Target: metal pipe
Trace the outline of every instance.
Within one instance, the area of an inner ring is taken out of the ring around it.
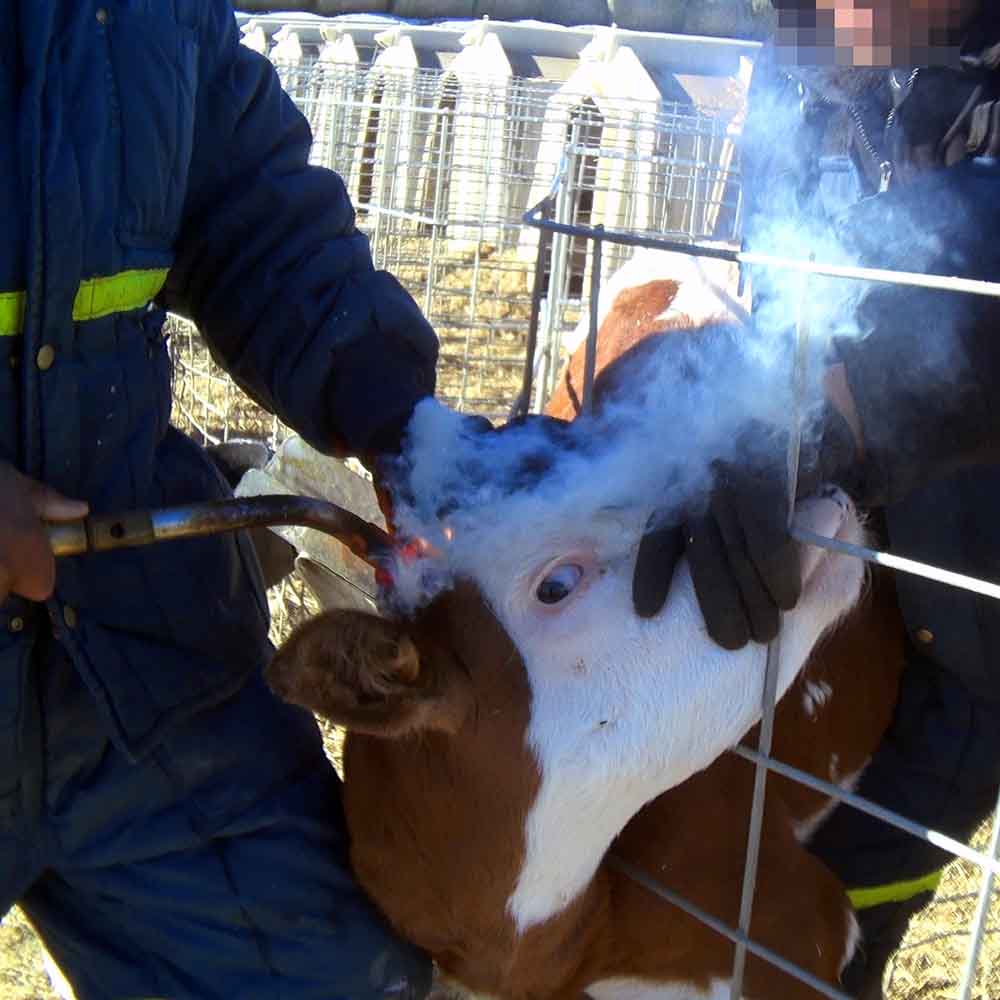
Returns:
[[[303,496],[272,495],[230,499],[107,515],[92,515],[77,521],[49,523],[47,527],[54,554],[61,557],[148,545],[164,541],[205,536],[260,526],[298,525],[315,529],[338,539],[356,556],[371,564],[377,564],[389,557],[393,549],[391,537],[379,527],[334,504]]]
[[[809,327],[806,319],[809,279],[808,274],[802,280],[797,304],[796,351],[792,376],[793,404],[790,416],[789,438],[786,459],[787,483],[788,524],[790,528],[794,512],[801,444],[801,412],[807,381]],[[739,918],[739,930],[745,935],[749,935],[759,858],[765,803],[767,769],[758,763],[755,767],[753,794]],[[763,756],[771,756],[779,671],[783,614],[779,611],[779,631],[768,645],[764,684],[762,715],[757,751]],[[747,947],[740,941],[736,947],[730,993],[732,1000],[741,1000]]]
[[[582,412],[587,413],[591,412],[593,401],[593,386],[595,377],[597,349],[599,296],[602,265],[602,242],[603,224],[595,227],[597,234],[593,246],[590,291],[590,311],[585,351],[582,406]]]
[[[969,293],[1000,299],[1000,283],[950,276],[841,265],[827,264],[751,251],[739,251],[635,235],[614,230],[606,230],[602,237],[605,241],[622,245],[667,250],[694,256],[714,258],[740,264],[756,265],[796,271],[820,276],[835,277],[944,291]],[[569,236],[581,236],[593,238],[593,228],[540,219],[534,207],[522,216],[525,224]]]

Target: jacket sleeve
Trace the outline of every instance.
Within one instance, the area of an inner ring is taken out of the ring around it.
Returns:
[[[865,291],[858,310],[858,335],[836,343],[861,420],[866,453],[864,502],[873,505],[899,501],[915,488],[967,465],[1000,462],[1000,298],[876,283]],[[958,164],[859,203],[839,225],[842,243],[868,266],[1000,282],[1000,168],[976,161]]]
[[[324,452],[361,453],[393,439],[392,428],[401,428],[418,400],[434,392],[437,338],[412,298],[388,272],[374,270],[367,237],[356,229],[354,212],[342,179],[334,172],[307,164],[312,135],[307,122],[284,92],[270,62],[239,43],[237,26],[229,0],[208,0],[202,7],[194,148],[176,257],[163,296],[166,306],[194,320],[208,341],[212,353],[246,392]]]

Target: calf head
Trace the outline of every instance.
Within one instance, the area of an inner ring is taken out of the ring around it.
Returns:
[[[369,818],[355,836],[372,858],[368,882],[382,880],[390,898],[399,879],[382,871],[392,857],[435,878],[429,856],[459,841],[477,854],[468,864],[470,879],[491,871],[490,909],[518,937],[560,913],[586,892],[610,844],[643,805],[705,767],[746,733],[759,718],[767,650],[758,644],[725,653],[707,637],[685,562],[677,571],[663,611],[654,619],[638,619],[631,608],[631,576],[644,519],[616,511],[551,532],[518,530],[516,520],[491,538],[492,551],[470,559],[449,588],[409,618],[387,619],[356,611],[329,612],[301,626],[270,664],[267,678],[278,694],[352,730],[345,759],[350,821],[353,767],[364,771],[357,784],[378,785],[378,805],[363,806]],[[862,570],[856,560],[813,549],[803,561],[803,596],[786,620],[781,647],[779,691],[785,692],[822,634],[852,606],[861,590]],[[834,495],[801,503],[798,517],[808,528],[860,542],[859,524],[845,498]],[[404,810],[389,846],[376,843],[394,809]],[[421,832],[420,826],[440,824],[447,817],[447,831]],[[398,843],[404,829],[419,849]],[[397,923],[420,939],[404,917]]]

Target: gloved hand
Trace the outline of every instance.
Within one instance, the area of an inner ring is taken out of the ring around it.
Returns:
[[[663,607],[678,560],[686,554],[695,590],[710,636],[725,649],[739,649],[749,641],[768,642],[778,633],[779,610],[790,610],[798,601],[801,583],[798,546],[788,533],[789,491],[787,468],[788,433],[752,420],[742,434],[738,461],[714,463],[714,486],[701,508],[684,515],[679,522],[652,528],[640,542],[633,579],[633,604],[640,617],[652,617]],[[796,497],[811,495],[825,482],[834,482],[851,489],[858,447],[855,433],[836,407],[826,404],[816,442],[803,444]]]
[[[69,499],[46,486],[26,477],[7,463],[0,462],[0,604],[12,593],[37,601],[46,600],[52,593],[55,576],[54,558],[43,521],[67,521],[85,516],[88,511],[87,503]]]

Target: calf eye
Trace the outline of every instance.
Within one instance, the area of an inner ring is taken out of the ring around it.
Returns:
[[[574,589],[580,581],[583,575],[583,570],[581,566],[574,564],[564,564],[554,569],[537,587],[536,596],[541,603],[549,605],[556,604],[565,599]]]

